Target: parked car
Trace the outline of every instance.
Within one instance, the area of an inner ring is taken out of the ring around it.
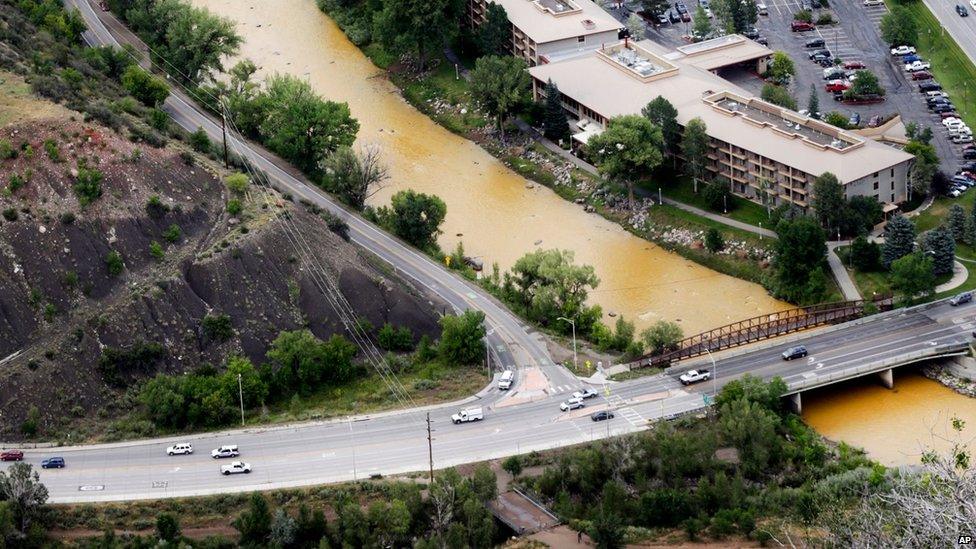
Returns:
[[[931,67],[931,63],[920,60],[918,60],[913,62],[904,64],[904,70],[910,72],[914,72],[922,70],[929,70]]]
[[[955,10],[960,17],[968,17],[969,14],[967,8],[964,6],[958,4],[955,6]]]
[[[222,475],[239,474],[241,473],[248,474],[251,472],[251,466],[249,463],[238,461],[236,461],[226,465],[221,466],[220,470]]]
[[[685,4],[684,3],[679,1],[674,4],[674,9],[676,9],[680,15],[688,12],[688,10]]]
[[[956,117],[947,117],[942,120],[942,125],[946,127],[953,125],[960,125],[964,123],[960,118]]]
[[[590,415],[591,420],[595,422],[609,420],[615,417],[613,413],[604,409],[603,411],[597,411]]]
[[[962,158],[967,160],[976,159],[976,149],[964,149],[962,152]]]
[[[865,69],[866,65],[860,61],[855,60],[853,61],[848,61],[843,64],[843,69],[854,70]]]
[[[581,390],[573,393],[572,397],[577,398],[584,399],[584,400],[597,397],[600,394],[591,388],[585,388]]]
[[[819,38],[813,39],[806,42],[805,45],[806,48],[822,48],[826,45],[824,39]]]
[[[41,460],[41,467],[45,469],[54,468],[65,468],[65,461],[63,457],[51,457]]]
[[[809,22],[801,21],[794,20],[791,24],[791,32],[801,32],[812,31],[816,28],[814,24]]]
[[[785,360],[789,361],[798,358],[806,357],[808,354],[806,347],[802,345],[791,347],[784,351],[781,356]]]
[[[748,29],[742,33],[744,36],[753,40],[759,38],[760,34],[758,30],[754,27],[750,28],[752,29]]]
[[[757,3],[756,6],[758,15],[767,16],[768,16],[768,8],[765,4],[761,3]]]
[[[565,401],[560,404],[560,410],[564,412],[567,411],[582,408],[585,406],[582,398],[573,397]]]
[[[846,90],[850,88],[850,83],[843,80],[831,80],[825,85],[825,90],[829,92],[841,92]]]
[[[958,118],[958,113],[954,112],[946,112],[944,113],[940,113],[940,116],[943,120],[951,118]]]
[[[932,74],[926,71],[919,71],[911,73],[911,77],[913,81],[925,80],[929,80],[933,78]]]
[[[931,109],[933,112],[938,114],[951,112],[955,112],[954,106],[951,104],[944,104],[938,105],[932,107]]]
[[[823,67],[828,67],[833,66],[833,62],[831,58],[822,54],[817,54],[811,58],[812,61]]]
[[[828,58],[832,57],[832,53],[827,49],[821,49],[808,53],[808,58],[813,59],[818,56],[828,57]]]
[[[179,455],[187,455],[193,453],[193,446],[189,443],[179,443],[171,446],[166,449],[166,453],[170,456]]]
[[[868,7],[881,5],[885,4],[883,0],[864,0],[863,5]]]
[[[853,127],[859,125],[861,120],[860,114],[856,112],[853,112],[850,117],[848,121],[848,124]]]
[[[973,299],[973,293],[966,291],[958,294],[954,296],[948,301],[951,306],[958,306],[958,305],[971,302]]]
[[[938,82],[934,80],[926,81],[919,84],[919,90],[923,92],[942,90],[942,86]]]
[[[670,9],[667,13],[669,19],[672,24],[675,23],[681,22],[681,16],[678,11],[674,9]]]
[[[237,445],[225,445],[211,451],[211,456],[215,459],[222,458],[235,457],[239,456],[239,450]]]
[[[22,461],[24,456],[23,451],[19,450],[12,449],[0,452],[0,461]]]
[[[972,143],[973,139],[971,135],[959,135],[951,138],[952,143],[957,144]]]
[[[683,22],[691,22],[692,20],[690,13],[686,12],[680,14],[682,23]]]
[[[757,38],[756,37],[755,41],[760,44],[765,46],[769,46],[768,40],[764,37],[761,36]]]
[[[922,58],[916,54],[910,54],[908,55],[902,56],[902,62],[907,63],[922,60]]]
[[[890,53],[895,56],[900,56],[912,54],[916,54],[916,50],[913,46],[904,45],[891,48]]]
[[[823,70],[823,80],[831,80],[843,78],[846,78],[847,74],[842,68],[838,67],[832,67]]]

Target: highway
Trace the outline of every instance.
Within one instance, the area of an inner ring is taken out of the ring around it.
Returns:
[[[548,378],[544,391],[527,391],[518,383],[509,393],[489,387],[467,406],[479,405],[485,408],[485,421],[454,426],[449,419],[457,405],[436,406],[426,410],[403,410],[324,422],[252,428],[197,435],[86,446],[25,450],[25,460],[37,466],[44,457],[61,456],[67,461],[65,469],[40,471],[53,503],[90,502],[175,497],[312,485],[426,470],[429,464],[426,415],[429,411],[433,429],[433,466],[438,468],[574,444],[648,428],[654,420],[703,409],[703,395],[748,372],[766,379],[781,376],[792,386],[842,374],[880,360],[897,358],[942,344],[970,342],[976,303],[954,308],[944,303],[891,313],[714,355],[717,365],[715,381],[683,388],[673,375],[657,375],[600,387],[601,394],[580,410],[560,412],[558,403],[583,384],[548,358],[544,345],[509,312],[476,287],[341,208],[287,169],[280,160],[252,145],[235,140],[232,145],[246,155],[281,188],[346,217],[353,241],[390,263],[397,271],[441,296],[458,309],[477,308],[484,311],[493,331],[492,342],[503,364],[520,366],[519,383],[529,368],[538,367]],[[193,129],[199,126],[218,136],[221,129],[178,93],[165,106],[182,127]],[[210,459],[209,450],[224,444],[238,444],[242,459],[253,466],[252,474],[220,476],[219,466],[228,462]],[[94,31],[87,34],[88,40],[110,43],[114,41],[85,0],[67,0],[78,7]],[[785,362],[778,356],[787,346],[803,342],[811,353],[807,359]],[[188,456],[165,456],[165,447],[176,442],[192,442],[196,453]],[[609,406],[617,417],[607,422],[592,422],[588,414]],[[707,358],[688,362],[683,368],[710,363]]]
[[[974,64],[976,64],[976,9],[966,0],[924,0],[925,4],[938,20],[942,26],[953,38]],[[957,3],[964,6],[969,12],[969,17],[960,17],[955,10]]]

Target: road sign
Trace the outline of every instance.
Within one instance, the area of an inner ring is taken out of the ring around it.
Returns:
[[[712,404],[714,400],[710,395],[706,394],[702,394],[703,401],[704,405],[708,406]]]

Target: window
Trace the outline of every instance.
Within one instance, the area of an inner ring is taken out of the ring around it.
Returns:
[[[878,190],[879,188],[879,182],[877,181],[876,180],[873,184],[873,190]]]
[[[894,170],[892,167],[890,170],[890,177],[893,178],[894,178]]]
[[[874,178],[877,178],[879,175],[878,171],[877,173],[876,171],[873,175]]]
[[[891,197],[890,202],[893,203],[895,202],[895,195],[893,194],[891,194]]]
[[[891,181],[890,186],[890,190],[894,191],[893,190],[895,189],[895,185],[894,181]]]
[[[585,36],[578,36],[577,40],[579,44],[580,43],[584,43],[585,41]]]

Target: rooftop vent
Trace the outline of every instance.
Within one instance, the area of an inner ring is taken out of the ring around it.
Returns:
[[[830,146],[836,148],[842,148],[844,144],[843,140],[835,139],[831,141]]]
[[[581,22],[583,26],[583,27],[587,29],[593,29],[597,26],[596,25],[594,21],[590,19],[585,19]]]

